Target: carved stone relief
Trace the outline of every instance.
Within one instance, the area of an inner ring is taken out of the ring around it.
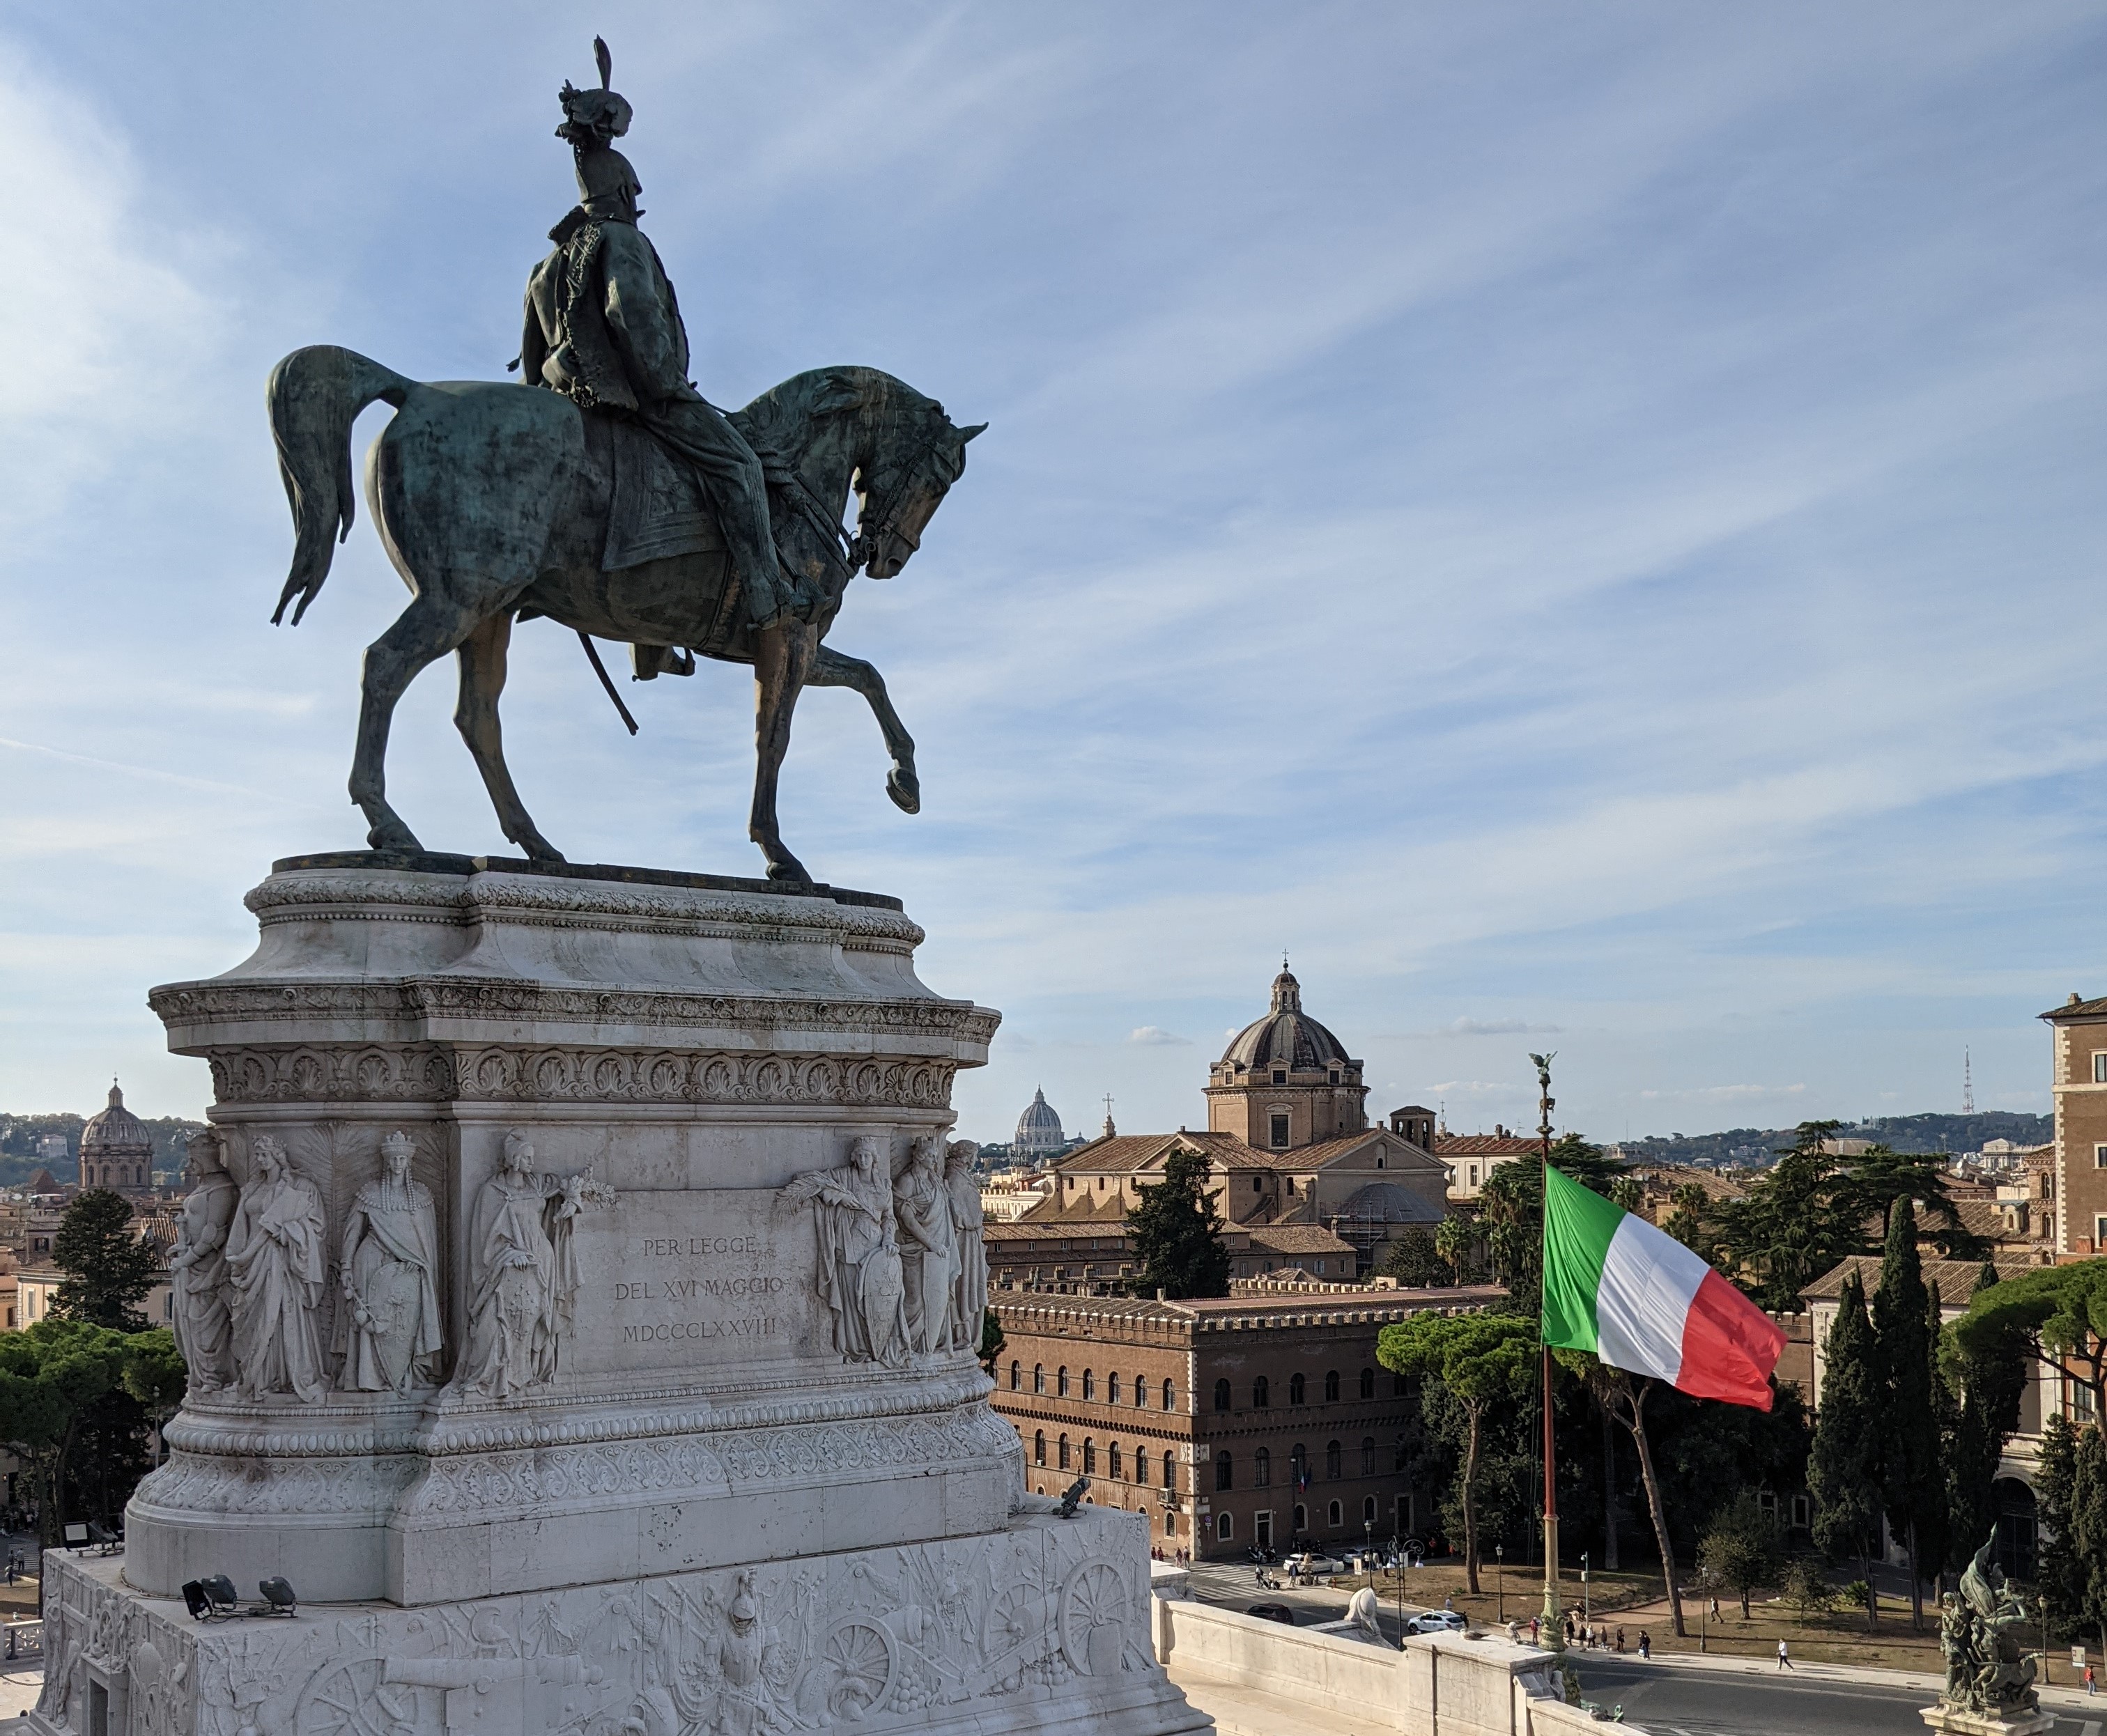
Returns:
[[[834,1169],[808,1172],[796,1178],[779,1193],[781,1210],[811,1209],[818,1247],[815,1290],[832,1317],[832,1343],[846,1362],[875,1361],[888,1367],[905,1367],[914,1348],[906,1311],[906,1290],[886,1139],[861,1135],[851,1142],[850,1162]]]
[[[226,1241],[237,1204],[237,1189],[223,1167],[221,1135],[209,1128],[192,1133],[186,1146],[186,1167],[191,1184],[177,1222],[177,1243],[169,1257],[173,1332],[186,1367],[190,1389],[201,1393],[218,1392],[236,1379],[231,1323],[226,1292]]]
[[[240,1390],[246,1398],[289,1393],[306,1402],[319,1402],[327,1388],[317,1312],[322,1299],[327,1264],[322,1198],[314,1184],[293,1171],[278,1141],[261,1134],[250,1143],[250,1178],[240,1189],[225,1242],[227,1297]]]
[[[406,1133],[387,1135],[381,1143],[383,1174],[360,1189],[346,1215],[341,1235],[339,1270],[343,1301],[338,1311],[337,1348],[343,1358],[336,1384],[344,1391],[403,1393],[437,1384],[442,1371],[443,1318],[438,1291],[439,1244],[436,1213],[429,1191],[410,1177],[414,1143]]]
[[[983,1231],[984,1216],[977,1178],[973,1169],[978,1149],[972,1141],[954,1141],[946,1148],[945,1178],[958,1258],[951,1305],[951,1347],[979,1353],[988,1294],[986,1263]]]

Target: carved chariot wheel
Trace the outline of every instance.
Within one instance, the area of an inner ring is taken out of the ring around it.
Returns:
[[[836,1626],[822,1645],[814,1666],[821,1677],[823,1704],[830,1716],[854,1720],[882,1710],[887,1702],[898,1675],[898,1646],[888,1628],[874,1618],[855,1617]]]
[[[1120,1669],[1131,1600],[1118,1568],[1103,1560],[1083,1563],[1071,1572],[1062,1587],[1058,1618],[1062,1652],[1071,1669],[1080,1675],[1109,1675]]]
[[[406,1729],[421,1732],[430,1727],[425,1717],[420,1689],[410,1684],[384,1684],[384,1659],[358,1657],[325,1669],[301,1694],[294,1719],[295,1736],[399,1736]]]
[[[1043,1625],[1043,1595],[1036,1586],[1013,1582],[1004,1585],[989,1602],[982,1621],[982,1654],[991,1664],[1024,1649],[1039,1636]]]

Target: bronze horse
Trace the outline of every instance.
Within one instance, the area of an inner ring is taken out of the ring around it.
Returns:
[[[556,393],[523,385],[478,382],[416,383],[343,348],[316,345],[287,355],[271,373],[267,401],[298,541],[274,624],[293,600],[297,626],[354,518],[349,429],[365,406],[384,400],[398,411],[368,451],[368,500],[388,554],[413,595],[401,617],[366,650],[350,795],[370,821],[368,843],[377,850],[416,852],[422,846],[384,798],[384,758],[392,712],[412,678],[449,650],[460,658],[457,724],[477,764],[505,835],[534,860],[562,862],[522,805],[503,757],[498,710],[513,621],[544,615],[581,633],[639,646],[639,668],[656,671],[690,652],[753,666],[757,687],[757,776],[748,828],[773,881],[811,880],[779,835],[775,793],[797,695],[805,686],[849,686],[867,698],[892,757],[887,793],[905,812],[919,809],[913,745],[874,667],[821,644],[856,570],[881,580],[899,573],[965,461],[964,446],[986,425],[959,428],[937,403],[876,369],[842,366],[797,375],[730,416],[759,449],[779,455],[793,474],[778,509],[778,546],[819,600],[810,617],[751,630],[727,591],[729,561],[721,548],[667,556],[609,572],[602,568],[615,491],[609,427]],[[840,523],[851,487],[860,499],[857,536],[848,540]]]

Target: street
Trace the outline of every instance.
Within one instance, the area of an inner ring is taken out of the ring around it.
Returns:
[[[1590,1653],[1576,1659],[1584,1698],[1621,1707],[1627,1720],[1661,1736],[1826,1736],[1849,1730],[1854,1736],[1924,1736],[1920,1709],[1929,1699],[1923,1689],[1873,1683],[1858,1684],[1776,1672],[1774,1666],[1718,1668],[1640,1661],[1633,1656]],[[1285,1603],[1305,1626],[1344,1617],[1346,1595],[1324,1590],[1271,1591],[1258,1586],[1253,1565],[1210,1563],[1192,1568],[1192,1594],[1199,1600],[1242,1610],[1257,1602]],[[2107,1736],[2107,1697],[2102,1697],[2099,1714],[2051,1706],[2057,1719],[2048,1736]],[[1381,1626],[1393,1640],[1401,1631],[1394,1599],[1385,1603]],[[1525,1617],[1529,1608],[1518,1598],[1509,1613]],[[1411,1600],[1408,1590],[1407,1614],[1424,1607]]]

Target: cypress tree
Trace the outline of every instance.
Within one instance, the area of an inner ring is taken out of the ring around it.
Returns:
[[[1934,1358],[1935,1304],[1923,1281],[1913,1204],[1907,1196],[1895,1201],[1890,1216],[1879,1290],[1872,1303],[1871,1318],[1882,1402],[1881,1503],[1891,1532],[1904,1542],[1910,1564],[1912,1627],[1923,1627],[1921,1562],[1943,1562],[1946,1483],[1942,1469]]]
[[[1994,1529],[1996,1519],[1992,1490],[2005,1444],[2017,1428],[2019,1408],[2032,1362],[2024,1333],[2009,1327],[1993,1334],[1979,1334],[1967,1344],[1949,1340],[1941,1357],[1951,1392],[1942,1417],[1948,1491],[1947,1568],[1957,1574]],[[2000,1281],[1994,1263],[1986,1262],[1978,1276],[1970,1303]]]
[[[68,1275],[54,1297],[53,1317],[80,1321],[117,1331],[137,1332],[148,1324],[136,1306],[159,1282],[163,1262],[156,1247],[133,1236],[131,1206],[121,1195],[110,1190],[95,1189],[79,1193],[63,1213],[52,1245],[52,1263]]]
[[[1139,1187],[1139,1200],[1126,1213],[1126,1222],[1143,1270],[1130,1284],[1135,1294],[1147,1296],[1161,1289],[1171,1299],[1228,1295],[1230,1258],[1220,1237],[1224,1222],[1207,1193],[1208,1160],[1200,1154],[1179,1150],[1168,1157],[1161,1183]]]
[[[1860,1278],[1854,1269],[1845,1279],[1837,1316],[1826,1341],[1822,1388],[1808,1468],[1808,1485],[1815,1500],[1813,1532],[1816,1543],[1827,1555],[1856,1558],[1869,1589],[1880,1508],[1882,1408],[1876,1345]],[[1877,1602],[1868,1595],[1868,1630],[1877,1627]]]

